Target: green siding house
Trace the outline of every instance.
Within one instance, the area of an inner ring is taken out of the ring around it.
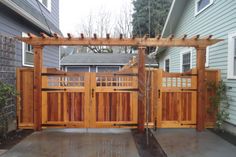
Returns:
[[[214,38],[224,39],[225,40],[213,46],[207,48],[206,64],[206,68],[217,69],[221,69],[221,76],[223,80],[228,85],[229,89],[228,95],[231,97],[229,114],[230,112],[230,119],[225,124],[226,129],[236,134],[236,0],[173,0],[173,2],[169,14],[162,33],[162,37],[168,37],[171,33],[176,37],[183,37],[184,33],[191,37],[199,34],[201,37],[205,37],[212,34]],[[160,56],[160,67],[167,71],[172,72],[183,72],[195,67],[196,65],[196,52],[195,48],[175,48],[158,48],[158,52]]]

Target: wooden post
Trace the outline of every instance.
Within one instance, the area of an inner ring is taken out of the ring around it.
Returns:
[[[41,92],[42,86],[42,76],[41,76],[43,60],[43,47],[41,46],[34,46],[34,120],[35,130],[39,131],[41,130],[42,120],[42,90]]]
[[[145,82],[145,51],[146,47],[139,47],[138,50],[138,56],[139,54],[138,61],[138,93],[138,128],[139,132],[144,132],[145,114]]]
[[[205,71],[206,53],[206,47],[196,47],[197,53],[197,72],[198,76],[197,83],[197,125],[196,127],[197,131],[203,131],[205,128],[205,111],[206,113],[205,104],[205,89],[206,91],[205,82]]]

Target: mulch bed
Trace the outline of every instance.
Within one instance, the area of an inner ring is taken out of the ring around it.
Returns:
[[[222,131],[213,129],[208,129],[225,140],[232,144],[236,146],[236,136],[226,131]]]
[[[167,157],[166,153],[165,153],[156,139],[152,134],[153,133],[149,132],[149,143],[147,146],[147,138],[146,134],[139,133],[136,128],[132,130],[132,135],[133,135],[136,146],[139,152],[140,157]]]
[[[0,149],[9,149],[11,148],[22,140],[26,137],[32,133],[33,133],[33,130],[16,130],[9,132],[5,138],[0,138]]]

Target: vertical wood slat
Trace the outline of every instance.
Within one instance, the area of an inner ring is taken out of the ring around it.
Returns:
[[[162,107],[163,109],[162,97],[163,93],[161,92],[162,90],[162,82],[163,78],[162,80],[163,75],[163,71],[159,69],[158,70],[157,74],[158,86],[158,100],[157,115],[157,124],[158,128],[161,128],[161,123],[163,119],[163,115],[161,114],[163,114]]]
[[[19,96],[17,96],[16,101],[16,107],[17,121],[17,129],[19,126],[20,121],[21,123],[21,116],[22,118],[21,113],[22,105],[21,107],[22,103],[21,105],[21,97]],[[20,88],[22,84],[21,81],[20,76],[21,78],[21,73],[20,69],[16,69],[16,89],[18,93],[21,93]]]
[[[89,95],[88,94],[89,100],[89,102],[87,102],[88,109],[86,110],[90,113],[87,114],[90,116],[86,118],[88,118],[87,121],[87,126],[96,126],[96,121],[97,117],[95,117],[101,113],[99,113],[96,112],[98,106],[96,105],[98,98],[96,95],[97,95],[96,86],[97,86],[96,83],[97,82],[96,77],[96,73],[90,73],[90,82],[87,83],[89,83],[89,87],[91,88],[88,89]],[[102,85],[102,82],[101,83]]]
[[[158,70],[154,69],[156,70],[153,70],[153,75],[152,80],[153,78],[152,89],[152,95],[153,111],[153,117],[154,127],[157,127],[158,117],[158,112],[157,114],[158,110]]]
[[[48,97],[47,99],[47,94],[46,92],[42,92],[42,123],[46,123],[48,120],[48,108],[47,101]],[[42,87],[46,87],[48,84],[48,78],[44,77],[42,79]],[[46,69],[42,69],[43,71],[44,72],[48,71]]]

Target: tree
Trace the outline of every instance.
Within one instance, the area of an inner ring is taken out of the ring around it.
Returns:
[[[118,19],[116,20],[116,24],[114,29],[115,33],[114,35],[117,37],[119,37],[120,34],[122,34],[124,38],[128,38],[132,37],[132,6],[131,6],[132,4],[127,1],[123,5],[123,6],[120,11]],[[123,46],[124,47],[119,47],[119,52],[130,53],[131,51],[131,47]]]
[[[103,38],[101,37],[106,37],[106,35],[110,32],[112,27],[111,20],[111,13],[101,8],[97,14],[95,16],[91,11],[90,14],[81,22],[79,23],[82,24],[78,27],[80,27],[80,32],[76,32],[79,34],[82,32],[83,34],[84,32],[85,37],[90,37],[91,39],[94,35],[94,33],[96,33],[98,37]],[[95,53],[111,53],[113,52],[111,48],[112,47],[104,46],[86,46],[90,49],[89,50]]]
[[[133,23],[133,35],[138,36],[144,36],[145,34],[149,34],[149,1],[150,1],[150,37],[154,37],[158,34],[161,34],[163,28],[165,23],[166,18],[168,14],[172,0],[138,0],[134,0],[133,2],[134,8],[134,12],[132,16],[133,18],[132,25]]]
[[[98,38],[105,38],[107,34],[111,33],[110,36],[119,38],[120,34],[122,34],[124,38],[128,38],[132,36],[132,3],[126,0],[123,0],[123,5],[118,14],[118,18],[114,18],[110,11],[107,10],[103,8],[97,9],[99,10],[95,12],[91,12],[81,21],[80,21],[78,26],[79,30],[77,32],[79,36],[81,34],[79,33],[84,33],[85,38],[86,37],[94,37],[94,33],[96,33]],[[120,53],[130,53],[131,51],[131,47],[119,47],[97,46],[88,46],[88,50],[93,52],[96,53],[113,53],[113,51]]]

